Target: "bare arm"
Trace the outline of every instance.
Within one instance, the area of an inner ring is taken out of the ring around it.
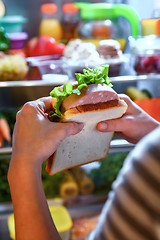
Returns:
[[[110,132],[115,131],[119,136],[132,143],[136,143],[142,138],[150,132],[160,125],[160,123],[151,117],[136,104],[126,95],[122,94],[119,94],[120,98],[124,100],[127,104],[128,108],[125,114],[120,119],[116,119],[104,121],[97,124],[97,128],[99,131],[106,132]]]
[[[52,155],[63,139],[68,136],[78,133],[82,128],[82,124],[70,123],[51,123],[45,116],[45,112],[51,109],[51,97],[43,98],[26,104],[23,108],[17,115],[13,138],[13,151],[8,174],[8,178],[10,186],[13,205],[15,218],[16,240],[30,240],[35,239],[42,240],[49,240],[53,239],[56,240],[60,239],[51,217],[43,189],[41,179],[41,165],[48,157]]]

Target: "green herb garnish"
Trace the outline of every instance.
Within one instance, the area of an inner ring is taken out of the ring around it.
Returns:
[[[57,98],[57,102],[54,103],[53,106],[55,110],[55,112],[51,111],[49,114],[50,117],[54,117],[56,116],[60,118],[64,117],[63,116],[60,110],[61,105],[65,98],[74,93],[78,95],[82,94],[81,93],[81,89],[84,87],[88,87],[88,85],[93,84],[103,83],[109,85],[110,87],[114,86],[111,84],[111,81],[108,76],[109,66],[110,65],[102,65],[101,67],[94,69],[95,68],[91,69],[89,68],[83,69],[83,74],[79,73],[75,73],[77,79],[78,85],[79,86],[75,89],[73,89],[73,87],[71,83],[68,83],[63,86],[63,90],[61,91],[59,91],[59,87],[55,87],[50,93],[50,96]]]

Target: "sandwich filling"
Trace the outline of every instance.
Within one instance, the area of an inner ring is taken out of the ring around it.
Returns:
[[[78,107],[77,109],[86,109],[83,111],[88,111],[87,108],[92,109],[92,106],[94,110],[97,104],[97,109],[104,109],[105,101],[108,106],[108,101],[111,104],[117,105],[119,98],[116,92],[111,88],[112,86],[110,79],[108,77],[108,73],[109,65],[104,65],[96,69],[88,69],[90,68],[83,69],[83,74],[76,73],[77,83],[75,86],[70,83],[66,84],[60,87],[56,87],[52,90],[50,94],[52,97],[57,99],[57,101],[53,103],[53,107],[54,111],[51,111],[49,115],[51,117],[57,117],[62,118],[65,111],[73,108]]]
[[[85,105],[89,105],[98,104],[111,101],[118,100],[119,100],[119,96],[117,94],[112,88],[105,84],[92,84],[87,87],[85,87],[81,90],[81,94],[79,95],[73,93],[69,96],[63,101],[62,106],[63,111],[79,106]],[[102,107],[102,104],[101,105]]]

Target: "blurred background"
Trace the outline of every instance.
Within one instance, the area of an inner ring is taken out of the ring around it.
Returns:
[[[63,0],[0,0],[0,132],[1,136],[0,141],[0,240],[14,239],[14,226],[12,202],[7,177],[8,168],[12,152],[12,144],[11,140],[17,112],[25,102],[49,95],[51,90],[55,87],[76,80],[75,73],[81,73],[85,67],[95,68],[105,64],[109,64],[109,75],[114,89],[119,93],[125,93],[156,120],[160,121],[160,0],[108,0],[104,1],[88,0],[81,1]],[[73,226],[68,224],[69,237],[64,240],[85,240],[90,231],[95,227],[99,215],[113,182],[120,170],[126,157],[135,146],[114,135],[108,155],[104,160],[68,170],[50,177],[45,170],[46,161],[43,166],[42,175],[43,186],[49,205],[65,206],[70,215]],[[63,232],[60,225],[59,232]]]
[[[59,11],[58,18],[60,19],[62,15],[62,10],[61,12],[62,6],[65,3],[75,2],[74,1],[66,0],[48,0],[50,1],[44,0],[33,0],[35,1],[29,0],[28,1],[22,0],[21,1],[15,0],[11,0],[13,1],[7,0],[5,0],[3,1],[6,7],[6,11],[8,15],[16,15],[18,14],[28,18],[29,19],[28,23],[26,27],[26,31],[29,33],[29,37],[37,36],[38,34],[40,21],[41,17],[40,8],[41,4],[46,3],[53,2],[57,4],[58,6]],[[137,1],[139,0],[111,0],[101,1],[88,0],[82,2],[84,2],[99,3],[97,2],[114,3],[124,3],[134,7],[136,10],[140,19],[148,18],[153,16],[153,12],[157,7],[159,1],[155,0],[148,0],[146,5],[146,0]],[[145,5],[145,9],[144,11],[144,7]],[[81,2],[83,1],[78,1]]]

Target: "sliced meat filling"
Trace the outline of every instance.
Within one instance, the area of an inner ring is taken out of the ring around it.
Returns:
[[[121,103],[119,100],[111,100],[111,101],[96,103],[98,104],[89,104],[77,106],[76,109],[80,112],[84,112],[91,111],[96,110],[94,111],[101,110],[114,107],[122,104]]]

